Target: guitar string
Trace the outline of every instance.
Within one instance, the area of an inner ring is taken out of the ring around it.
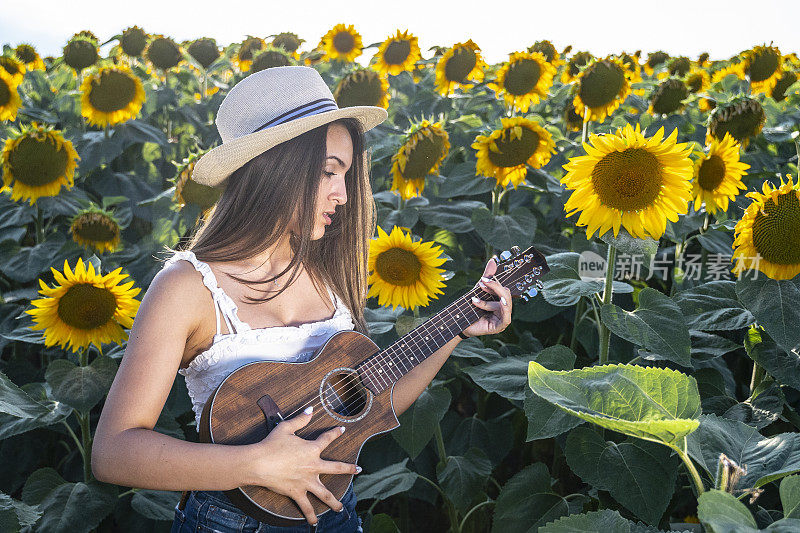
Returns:
[[[387,359],[391,360],[394,355],[396,357],[399,346],[404,346],[404,344],[398,346],[397,343],[400,339],[395,343],[371,357],[361,363],[367,376],[375,382],[380,384],[384,390],[390,385],[403,377],[402,371],[399,376],[394,375],[394,370],[391,371],[391,376],[386,384],[386,378],[378,373],[373,369],[366,367],[370,363],[373,367],[378,363],[385,365]],[[452,307],[460,305],[460,301],[465,301],[464,297],[477,290],[476,295],[487,295],[488,299],[480,298],[485,301],[497,301],[497,295],[484,291],[475,286],[463,296],[445,307],[442,312],[447,311],[447,313],[452,319]],[[292,417],[309,406],[316,406],[318,403],[321,407],[324,401],[330,402],[330,396],[321,397],[318,393],[311,402],[300,407],[283,418],[287,419]],[[427,328],[431,327],[430,320],[409,333],[405,336],[415,343],[419,347],[417,340],[411,334],[420,327],[424,328],[418,334],[420,341],[423,333],[432,334]],[[363,386],[356,382],[354,385],[349,385],[339,393],[341,395]],[[516,266],[509,271],[504,271],[499,273],[495,273],[494,277],[502,276],[505,274],[513,274]],[[445,344],[455,336],[448,339],[442,333],[434,328],[433,331],[442,336]],[[359,402],[359,399],[354,399],[349,405],[345,402],[341,407],[353,407],[355,402]],[[478,308],[471,306],[467,308],[474,312]],[[497,281],[503,284],[510,280],[503,280],[503,282]],[[405,366],[401,359],[396,359]],[[475,319],[481,319],[480,314]],[[381,377],[380,381],[376,380],[377,377]],[[411,370],[406,368],[405,373]],[[457,326],[457,321],[452,324]],[[450,331],[450,325],[446,330]],[[508,277],[513,277],[513,275],[509,275]]]
[[[377,378],[381,377],[380,384],[383,388],[382,392],[390,385],[397,382],[401,378],[410,370],[400,358],[392,359],[398,355],[397,352],[400,346],[405,346],[405,344],[398,345],[399,339],[393,344],[362,362],[359,366],[362,365],[365,373],[374,382],[378,382]],[[445,344],[455,336],[448,338],[440,331],[434,329],[431,331],[427,329],[432,326],[429,320],[408,333],[403,337],[409,339],[419,348],[418,340],[422,339],[423,334],[430,336],[435,332],[441,336]],[[475,286],[461,297],[442,309],[439,315],[446,311],[451,320],[454,305],[460,312],[456,317],[463,313],[459,307],[461,301],[465,301],[465,297],[476,290],[476,295],[487,295],[488,299],[480,298],[484,301],[497,301],[497,295],[484,291]],[[379,363],[388,368],[385,364],[388,361],[393,368],[393,361],[398,361],[403,365],[405,373],[401,372],[399,376],[394,376],[394,370],[390,368],[391,372],[391,376],[386,384],[386,375],[382,376],[373,368],[369,368],[367,365],[374,367]],[[330,402],[330,396],[322,397],[317,393],[311,402],[300,407],[284,417],[282,419],[288,419],[310,406],[322,405],[324,401]],[[355,384],[346,386],[342,391],[338,393],[333,389],[336,394],[340,395],[346,395],[354,390],[363,386],[357,382]],[[355,397],[351,402],[345,401],[340,408],[351,408],[358,404],[361,400]],[[517,267],[513,267],[510,271],[497,272],[493,275],[496,278],[505,274],[512,274]],[[412,334],[419,328],[423,328],[417,334],[419,339],[415,339]],[[473,305],[467,308],[472,311],[481,310]],[[510,280],[501,281],[496,280],[502,284]],[[449,333],[451,325],[446,328]],[[478,314],[477,318],[478,320],[482,317]],[[458,325],[455,320],[452,325]],[[426,359],[418,361],[418,364]],[[401,349],[399,353],[404,353]],[[435,350],[425,358],[435,352]],[[412,365],[412,369],[417,365]],[[506,277],[514,277],[512,275]],[[446,329],[442,327],[439,329]]]
[[[382,386],[384,391],[390,385],[403,377],[404,373],[401,372],[399,376],[394,375],[394,370],[390,371],[391,377],[382,376],[374,367],[379,363],[385,365],[388,360],[397,355],[398,348],[403,345],[397,345],[397,341],[385,349],[375,354],[361,363],[365,373],[373,382]],[[449,339],[440,331],[436,329],[429,330],[430,326],[429,321],[418,327],[424,328],[415,334],[420,340],[424,334],[432,335],[435,333],[441,336],[445,344],[456,337],[454,336]],[[284,417],[284,419],[289,419],[310,406],[316,407],[318,403],[321,405],[323,400],[330,400],[330,397],[321,398],[317,393],[311,402],[300,407]],[[451,308],[458,305],[460,301],[465,301],[463,296],[442,309],[442,313],[446,311],[450,318],[453,318]],[[345,395],[363,386],[357,383],[353,385],[349,385],[338,394]],[[413,336],[414,330],[413,330],[403,337],[410,339],[420,349],[419,340]],[[343,403],[342,407],[353,407],[359,400],[355,399],[349,403]],[[488,300],[481,298],[485,301],[498,301],[492,300],[493,294],[480,291],[489,296]],[[405,368],[405,363],[400,359],[395,359],[403,364],[406,373],[412,369]],[[462,310],[458,307],[459,315],[463,314]],[[466,295],[475,290],[472,288]],[[471,307],[472,311],[479,308]],[[456,321],[451,325],[457,325]],[[420,363],[426,359],[423,359],[418,362]],[[482,318],[478,315],[477,319]],[[447,328],[448,332],[450,327]]]

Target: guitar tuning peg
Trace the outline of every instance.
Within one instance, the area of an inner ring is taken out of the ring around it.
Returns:
[[[494,254],[491,259],[494,260],[495,263],[498,264],[500,263],[500,258],[496,255],[498,254]]]
[[[505,260],[510,258],[512,254],[507,250],[501,252],[500,255],[501,260]]]
[[[521,252],[520,248],[517,246],[512,246],[511,248],[511,252],[514,256],[518,256]]]
[[[526,293],[526,295],[532,298],[536,296],[538,293],[538,289],[535,287],[531,287]]]
[[[525,302],[529,301],[529,296],[528,298],[527,294],[522,294],[521,297],[521,299]]]
[[[543,281],[542,283],[541,279],[537,279],[535,283],[536,288],[540,290],[543,288]]]

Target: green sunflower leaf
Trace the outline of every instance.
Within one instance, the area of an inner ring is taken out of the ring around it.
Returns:
[[[68,416],[73,410],[67,406],[54,401],[41,402],[37,401],[16,385],[4,374],[0,371],[0,440],[40,427],[47,426],[59,422]]]
[[[736,291],[739,301],[752,313],[756,320],[783,349],[790,352],[800,347],[800,330],[797,326],[800,322],[800,275],[790,280],[773,280],[760,273],[756,279],[748,279],[750,276],[742,276],[736,283]]]
[[[536,218],[527,208],[521,207],[516,208],[507,215],[493,215],[489,209],[483,207],[474,210],[472,214],[472,222],[478,234],[485,242],[490,244],[494,249],[506,250],[516,245],[523,249],[532,244],[535,235],[537,224]]]
[[[793,475],[784,478],[781,482],[779,488],[780,497],[785,518],[800,518],[800,475]]]
[[[38,508],[44,513],[38,524],[37,531],[44,533],[85,533],[96,527],[106,516],[112,512],[117,503],[117,486],[93,482],[88,484],[81,482],[79,483],[65,483],[52,490],[42,501]]]
[[[525,533],[537,531],[541,527],[554,520],[569,513],[569,508],[566,500],[558,494],[554,493],[551,487],[551,478],[546,466],[541,463],[535,463],[526,467],[511,478],[503,487],[496,500],[492,529],[492,533]]]
[[[631,529],[631,522],[624,518],[615,510],[606,509],[604,510],[572,515],[563,517],[542,527],[537,531],[541,533],[594,533],[601,531],[604,533],[630,533]]]
[[[694,378],[673,370],[631,365],[607,365],[567,371],[550,371],[533,360],[528,369],[529,386],[534,393],[577,417],[605,428],[636,437],[672,446],[676,446],[687,435],[697,429],[701,410],[699,392]]]
[[[137,490],[131,500],[131,507],[144,517],[154,520],[169,521],[173,521],[175,514],[175,507],[178,503],[181,497],[181,492],[153,490]]]
[[[391,433],[393,437],[408,454],[413,459],[417,457],[433,436],[437,426],[450,406],[451,396],[449,390],[443,387],[428,387],[399,419],[401,425]]]
[[[86,411],[90,409],[102,399],[109,390],[117,371],[117,363],[109,357],[99,356],[88,366],[80,367],[65,359],[58,359],[51,362],[44,376],[53,389],[53,397],[81,411]]]
[[[714,489],[702,493],[698,499],[698,517],[702,524],[712,533],[742,533],[759,531],[755,520],[747,507],[731,494]]]
[[[408,469],[406,465],[408,461],[408,457],[400,462],[386,467],[373,473],[368,474],[364,473],[356,477],[354,483],[357,494],[360,499],[369,499],[376,498],[385,499],[393,495],[407,491],[412,487],[418,478],[418,474]]]
[[[634,312],[628,312],[613,304],[602,305],[601,318],[604,324],[616,335],[666,359],[691,368],[691,346],[689,332],[680,309],[676,303],[658,290],[646,287],[639,294],[639,306]]]
[[[739,301],[736,295],[736,283],[732,281],[712,281],[677,293],[672,297],[681,309],[690,329],[702,331],[732,330],[747,327],[756,320],[753,316]]]

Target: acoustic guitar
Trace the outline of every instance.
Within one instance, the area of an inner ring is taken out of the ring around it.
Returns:
[[[470,301],[473,295],[487,301],[498,300],[497,296],[476,287],[382,350],[368,337],[352,330],[340,331],[331,336],[310,361],[301,363],[261,361],[243,365],[226,377],[207,400],[201,416],[199,434],[201,442],[235,445],[260,442],[280,422],[300,413],[310,405],[314,407],[311,421],[295,434],[303,438],[315,440],[322,432],[344,425],[347,430],[322,452],[321,457],[326,460],[356,463],[365,440],[400,426],[392,405],[392,390],[395,382],[470,325],[489,312],[478,308]],[[297,525],[306,519],[293,499],[260,486],[243,486],[225,492],[231,501],[245,513],[260,521],[275,525]],[[495,278],[515,296],[527,299],[534,296],[541,287],[540,278],[550,270],[543,255],[532,246],[521,253],[516,246],[500,255]],[[354,477],[349,474],[320,474],[320,480],[339,501]],[[331,509],[309,492],[309,498],[318,516]]]

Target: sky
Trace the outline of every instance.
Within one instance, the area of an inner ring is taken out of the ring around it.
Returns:
[[[299,50],[311,50],[336,23],[353,24],[366,45],[380,42],[398,29],[417,35],[424,59],[432,56],[431,45],[448,47],[471,38],[480,48],[487,63],[505,62],[510,52],[523,51],[537,40],[548,39],[560,50],[571,44],[574,50],[588,50],[597,56],[640,49],[645,53],[659,49],[692,58],[707,50],[713,59],[726,59],[755,45],[772,43],[784,53],[800,52],[800,0],[709,0],[629,1],[603,0],[488,0],[340,0],[271,0],[230,2],[215,0],[141,0],[121,3],[91,0],[38,0],[34,3],[0,0],[0,43],[14,46],[23,41],[34,45],[42,56],[58,56],[71,35],[88,28],[104,42],[134,23],[151,34],[161,33],[178,41],[213,36],[221,47],[242,40],[248,35],[263,37],[290,30],[306,40]],[[368,49],[357,61],[365,65],[378,48]],[[113,43],[100,48],[106,54]]]

